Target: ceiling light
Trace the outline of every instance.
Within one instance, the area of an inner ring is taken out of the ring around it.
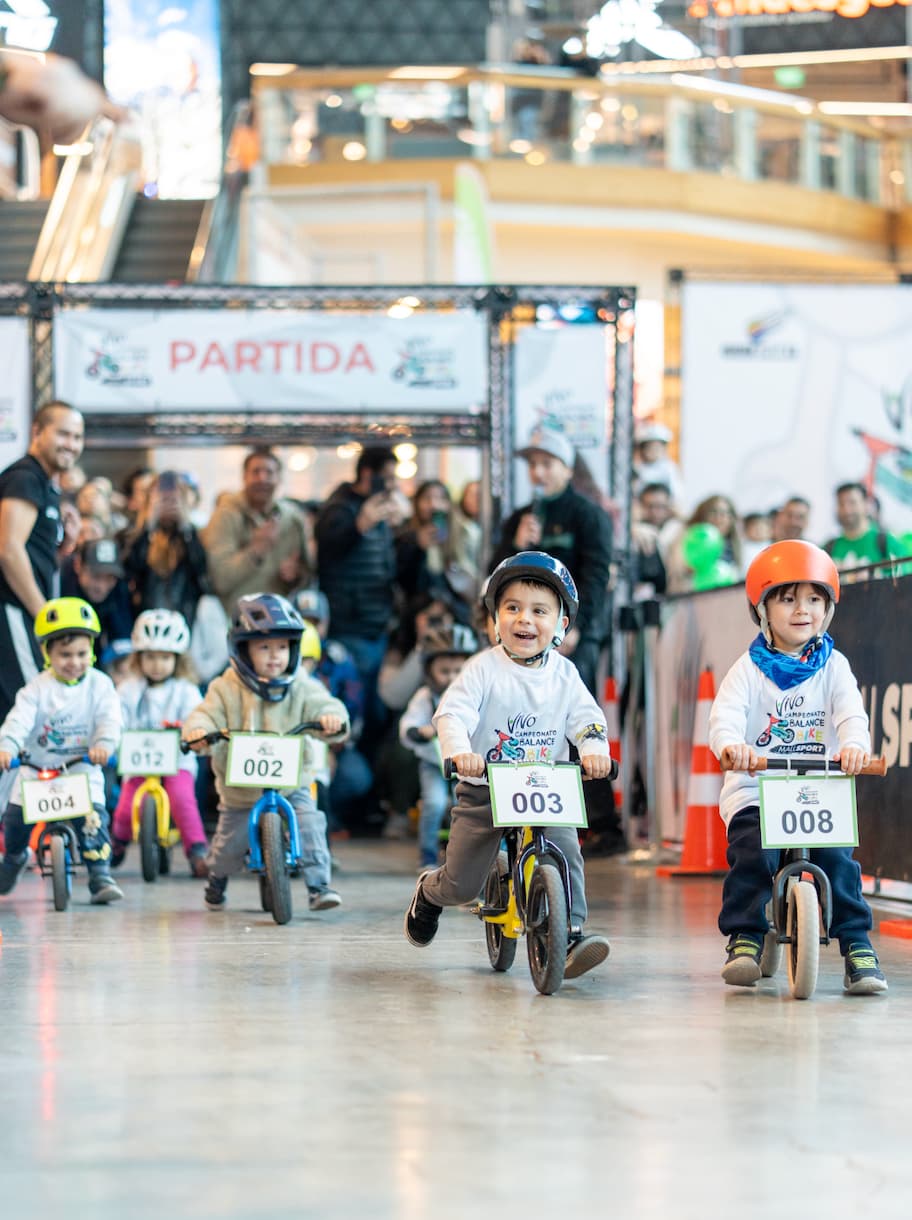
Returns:
[[[284,63],[255,63],[250,66],[249,71],[251,75],[261,77],[279,77],[287,75],[295,71],[297,67],[297,64]]]

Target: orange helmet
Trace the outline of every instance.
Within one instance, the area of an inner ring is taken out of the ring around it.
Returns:
[[[832,558],[822,549],[811,543],[800,540],[788,540],[773,544],[759,553],[749,566],[746,576],[746,590],[753,619],[767,632],[764,604],[769,593],[776,587],[805,582],[823,586],[829,595],[830,603],[822,628],[824,632],[829,625],[840,596],[840,585],[838,572]]]

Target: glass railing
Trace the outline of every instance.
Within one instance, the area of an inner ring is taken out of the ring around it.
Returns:
[[[824,115],[811,100],[682,73],[639,80],[627,75],[584,77],[559,69],[486,66],[429,68],[294,70],[282,75],[255,77],[253,90],[261,157],[266,166],[390,160],[470,158],[508,160],[543,166],[552,163],[652,168],[680,172],[707,172],[753,182],[784,183],[896,208],[905,201],[912,131]]]

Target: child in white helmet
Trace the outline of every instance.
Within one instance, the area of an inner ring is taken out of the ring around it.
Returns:
[[[194,680],[189,654],[191,634],[185,619],[179,612],[165,609],[146,610],[136,619],[131,636],[132,653],[129,659],[130,674],[119,686],[125,730],[156,730],[180,727],[186,716],[200,703],[200,691]],[[161,778],[170,803],[172,820],[179,831],[191,873],[201,879],[208,875],[206,864],[207,843],[195,791],[197,760],[193,755],[181,755],[178,773]],[[124,780],[113,818],[113,862],[116,867],[122,862],[132,836],[132,801],[143,777],[132,777]]]

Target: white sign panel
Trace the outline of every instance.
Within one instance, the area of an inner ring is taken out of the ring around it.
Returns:
[[[816,847],[838,847],[857,846],[858,840],[854,777],[849,776],[803,775],[790,776],[763,776],[759,778],[762,844],[765,848]]]
[[[797,493],[813,505],[809,539],[822,542],[839,532],[833,515],[835,485],[859,480],[881,499],[883,527],[898,535],[912,527],[912,286],[811,285],[686,283],[683,296],[682,417],[681,463],[686,492],[685,513],[708,494],[729,494],[741,513],[769,510]]]
[[[2,317],[0,321],[0,366],[2,373],[0,380],[0,470],[25,455],[29,443],[30,417],[30,368],[28,319],[20,317]]]
[[[179,753],[180,731],[176,730],[128,730],[123,733],[118,754],[118,772],[123,776],[156,776],[161,777],[175,775],[179,769]]]
[[[303,761],[303,739],[299,736],[281,736],[251,733],[231,733],[225,779],[230,786],[280,789],[297,788],[300,784]]]
[[[488,777],[490,785],[493,823],[495,827],[525,826],[560,827],[583,827],[587,825],[580,770],[575,766],[554,766],[546,764],[524,764],[503,763],[488,765]]]
[[[523,448],[532,430],[541,424],[563,431],[586,463],[602,492],[608,489],[607,348],[605,328],[598,324],[575,324],[558,326],[527,326],[518,333],[515,354],[515,374],[514,451]],[[515,471],[516,503],[521,504],[528,499],[529,485],[525,464],[520,460]]]
[[[286,412],[351,410],[483,412],[488,399],[486,318],[471,310],[448,314],[415,314],[403,320],[370,314],[335,314],[271,310],[86,310],[58,310],[55,321],[55,393],[79,409],[91,413],[257,409]]]
[[[41,822],[60,821],[87,816],[93,809],[90,793],[88,776],[84,773],[62,774],[48,780],[23,780],[21,785],[23,822],[30,825]]]

